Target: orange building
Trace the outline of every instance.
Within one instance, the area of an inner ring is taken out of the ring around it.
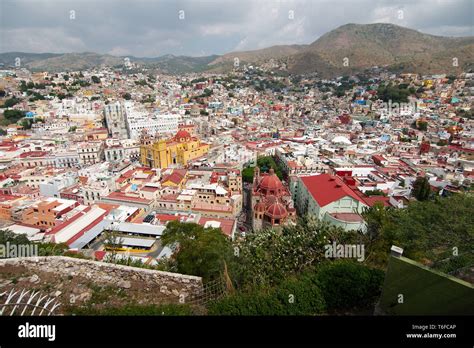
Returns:
[[[28,225],[32,225],[45,228],[50,228],[56,226],[58,217],[59,218],[64,214],[70,211],[74,208],[80,204],[77,201],[60,199],[51,198],[43,200],[26,209],[22,215],[22,222]]]

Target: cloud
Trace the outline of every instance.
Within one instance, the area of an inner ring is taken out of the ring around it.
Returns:
[[[49,52],[76,52],[89,51],[119,55],[152,56],[167,54],[190,55],[221,54],[234,50],[251,50],[281,44],[296,44],[311,43],[326,32],[348,23],[365,23],[386,22],[401,25],[435,35],[458,36],[473,35],[473,0],[420,0],[415,2],[407,0],[370,0],[212,0],[136,0],[132,2],[121,0],[0,0],[0,51]],[[74,18],[70,17],[74,10]]]
[[[69,34],[61,28],[19,28],[17,29],[2,30],[2,45],[10,51],[25,51],[26,47],[28,52],[34,52],[43,53],[41,52],[58,53],[73,52],[86,51],[88,47],[81,38]],[[2,52],[7,50],[2,48]]]

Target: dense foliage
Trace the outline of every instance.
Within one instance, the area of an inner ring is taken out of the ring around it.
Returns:
[[[3,114],[4,118],[2,120],[1,124],[6,126],[12,124],[12,123],[16,123],[26,115],[26,111],[16,110],[5,110]]]
[[[319,221],[312,217],[306,217],[299,220],[295,226],[285,226],[280,231],[267,229],[248,235],[245,240],[236,244],[238,251],[238,258],[237,269],[233,269],[233,279],[239,287],[251,287],[278,283],[287,277],[301,273],[310,267],[326,260],[324,245],[332,243],[351,243],[359,240],[363,237],[355,232],[347,232],[334,226]]]
[[[367,260],[373,263],[384,262],[387,258],[391,245],[396,245],[404,249],[404,256],[412,259],[430,264],[434,262],[436,267],[439,260],[455,256],[454,250],[460,255],[474,251],[474,196],[467,194],[458,194],[445,198],[436,198],[432,200],[411,202],[406,209],[395,209],[376,206],[367,210],[363,215],[368,224],[368,228],[370,241],[368,243],[369,254]],[[461,259],[457,259],[456,263],[460,263]]]
[[[430,197],[431,191],[429,182],[427,178],[425,177],[418,177],[415,181],[413,185],[412,194],[417,200],[422,201],[426,200]]]
[[[262,173],[268,172],[272,167],[274,170],[279,179],[283,179],[283,172],[281,166],[274,160],[272,156],[265,156],[257,158],[257,165],[260,169]],[[254,171],[254,167],[248,167],[243,169],[242,174],[243,181],[249,183],[253,183]]]
[[[6,100],[5,101],[2,107],[7,108],[12,107],[20,102],[20,99],[13,97]]]
[[[348,310],[356,308],[365,308],[374,305],[380,294],[385,272],[377,269],[373,269],[356,262],[344,260],[324,264],[317,270],[317,279],[329,310]]]
[[[170,221],[167,226],[161,238],[162,245],[172,247],[176,246],[177,249],[173,256],[179,273],[189,274],[203,277],[203,281],[209,281],[221,277],[226,262],[232,262],[233,256],[233,251],[230,239],[222,233],[221,229],[215,228],[205,228],[199,224],[191,223],[181,223],[178,221]]]
[[[309,274],[296,279],[289,279],[284,281],[277,287],[266,290],[262,288],[254,290],[250,292],[243,292],[232,295],[221,300],[213,302],[209,307],[209,314],[214,315],[315,315],[324,313],[325,309],[325,302],[314,276]]]
[[[393,103],[408,102],[408,96],[414,92],[407,89],[404,85],[394,86],[389,84],[388,86],[382,85],[378,88],[377,92],[379,99],[383,100],[383,101],[388,103],[390,101]]]

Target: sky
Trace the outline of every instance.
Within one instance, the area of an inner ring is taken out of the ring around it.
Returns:
[[[430,34],[445,36],[473,36],[474,0],[268,0],[70,0],[0,0],[0,52],[10,52],[15,51],[41,53],[91,52],[111,54],[117,56],[156,57],[166,54],[200,56],[258,49],[281,44],[309,44],[325,33],[347,23],[392,23]]]

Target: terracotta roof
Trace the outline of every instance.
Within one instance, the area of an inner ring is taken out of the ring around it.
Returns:
[[[173,170],[173,172],[169,175],[163,178],[162,181],[163,183],[169,181],[176,185],[179,185],[183,179],[186,174],[186,170]]]
[[[269,216],[272,218],[279,218],[277,219],[283,218],[287,216],[287,211],[286,209],[281,203],[275,202],[268,207],[265,212],[265,215]]]
[[[160,187],[147,186],[145,186],[141,188],[140,191],[150,192],[154,192],[160,189],[158,188]]]
[[[49,153],[45,151],[30,151],[28,152],[27,152],[20,154],[20,158],[25,158],[30,157],[34,158],[43,157],[47,155]]]
[[[380,202],[384,204],[383,205],[387,207],[392,205],[389,202],[389,197],[381,196],[371,196],[369,197],[365,197],[363,198],[366,203],[370,206],[373,206],[376,202]]]
[[[269,190],[273,190],[284,189],[283,185],[280,180],[275,173],[274,174],[273,168],[271,168],[269,174],[265,175],[259,184],[259,188]]]
[[[179,130],[176,135],[175,138],[178,139],[185,138],[189,138],[191,137],[190,133],[185,130]]]
[[[198,223],[203,226],[207,223],[206,222],[212,221],[219,222],[220,224],[219,228],[221,229],[223,233],[229,237],[233,236],[232,235],[233,228],[235,223],[235,220],[231,219],[215,218],[209,218],[203,217],[199,219]]]

